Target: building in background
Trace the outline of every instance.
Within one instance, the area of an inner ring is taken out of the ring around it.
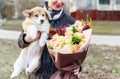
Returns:
[[[71,0],[73,5],[77,7],[73,9],[71,7],[70,10],[69,10],[72,16],[76,19],[82,19],[80,18],[85,19],[87,18],[85,17],[89,17],[88,16],[93,18],[93,20],[120,20],[120,0]]]

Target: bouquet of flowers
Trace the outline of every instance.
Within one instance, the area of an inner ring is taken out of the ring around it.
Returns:
[[[54,30],[54,29],[50,31],[50,38],[51,39],[47,40],[47,46],[50,54],[56,66],[59,70],[59,71],[54,74],[56,75],[53,75],[51,79],[59,79],[58,77],[62,72],[63,71],[68,72],[65,74],[69,75],[72,70],[79,68],[80,65],[80,63],[81,65],[84,60],[85,59],[88,48],[89,42],[90,42],[90,38],[92,33],[92,27],[91,29],[92,23],[92,21],[90,17],[90,22],[85,24],[83,20],[79,21],[77,20],[74,25],[70,25],[67,27],[59,27],[58,29]],[[64,78],[67,79],[67,76]],[[72,79],[76,79],[78,78],[74,78]]]

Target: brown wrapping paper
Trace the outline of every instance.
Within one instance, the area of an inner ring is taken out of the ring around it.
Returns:
[[[74,54],[61,54],[61,53],[58,53],[58,56],[57,56],[57,61],[55,62],[55,60],[54,57],[51,55],[52,58],[56,66],[58,69],[61,69],[65,67],[72,65],[75,63],[79,64],[82,63],[85,57],[86,57],[86,53],[87,53],[87,48],[84,50],[80,52]],[[80,60],[79,59],[80,59]],[[79,60],[79,61],[78,61]]]

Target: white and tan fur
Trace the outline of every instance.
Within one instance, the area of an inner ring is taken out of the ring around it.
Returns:
[[[35,70],[40,66],[40,61],[43,50],[46,40],[48,36],[50,25],[48,21],[48,18],[46,14],[44,9],[40,7],[35,7],[30,10],[25,10],[22,12],[23,14],[26,18],[24,22],[23,23],[23,29],[25,34],[29,34],[33,40],[36,36],[38,31],[42,32],[41,33],[41,35],[40,39],[31,43],[30,44],[30,45],[22,49],[20,55],[16,61],[14,65],[14,70],[11,76],[11,79],[14,79],[16,77],[24,70],[28,73],[32,73],[36,71]]]

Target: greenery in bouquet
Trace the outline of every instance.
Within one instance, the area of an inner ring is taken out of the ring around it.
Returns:
[[[78,20],[74,23],[76,24],[70,25],[66,26],[68,27],[62,26],[55,30],[56,29],[51,30],[49,36],[50,36],[50,40],[47,41],[48,49],[49,49],[55,52],[64,53],[62,54],[74,53],[78,52],[81,46],[85,43],[86,39],[83,33],[82,34],[83,30],[89,29],[91,26],[91,22],[92,24],[91,20],[90,23],[86,24],[85,24],[83,20],[79,21]]]

